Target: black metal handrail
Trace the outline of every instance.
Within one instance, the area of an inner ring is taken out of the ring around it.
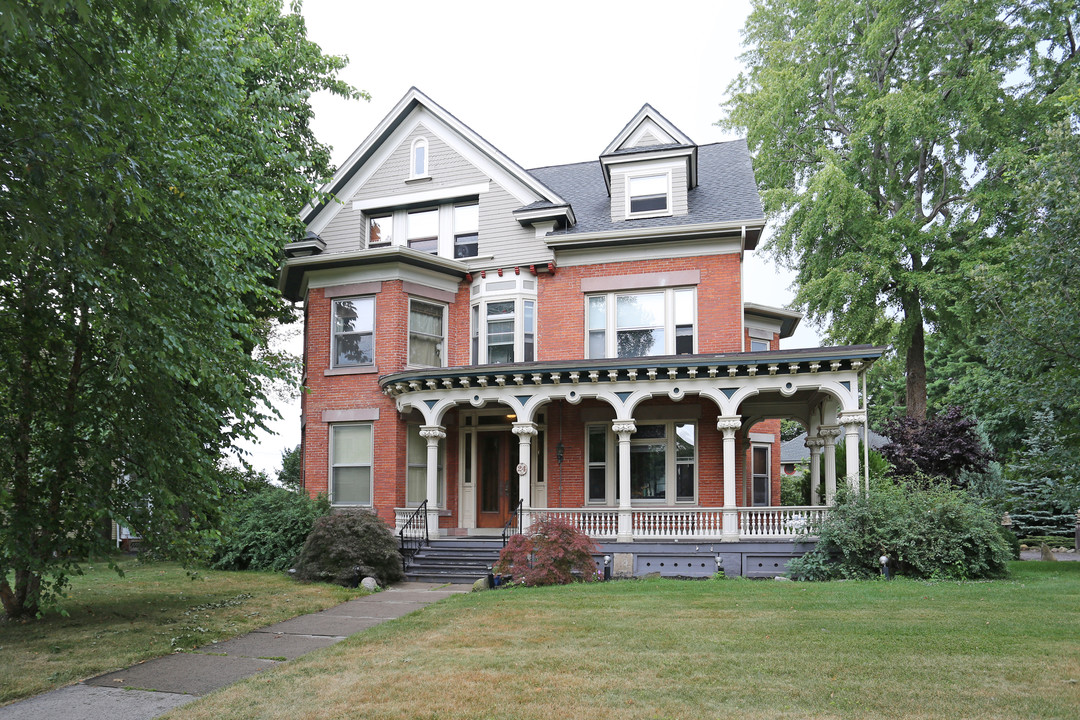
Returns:
[[[509,537],[521,533],[522,529],[523,507],[523,499],[520,499],[512,515],[503,526],[502,537],[502,544],[505,549],[508,542]]]
[[[399,530],[400,544],[400,551],[402,558],[403,569],[407,571],[414,555],[428,543],[427,500],[424,500]]]

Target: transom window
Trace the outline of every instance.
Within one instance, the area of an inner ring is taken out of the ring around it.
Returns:
[[[332,358],[334,367],[344,367],[374,365],[374,332],[375,300],[373,296],[360,297],[335,300],[333,306],[333,321]]]
[[[689,288],[629,293],[611,293],[587,297],[587,352],[589,358],[622,358],[664,355],[691,354],[695,351],[695,290]]]
[[[445,320],[446,310],[444,305],[437,304],[411,299],[409,309],[409,336],[408,363],[415,366],[438,367],[446,366],[445,348],[446,326]]]
[[[330,498],[333,505],[347,505],[370,506],[372,502],[371,466],[372,462],[372,424],[331,424],[331,469]]]
[[[628,203],[628,216],[641,215],[666,214],[670,207],[669,189],[671,180],[666,172],[661,174],[629,177],[627,185]]]
[[[409,212],[407,216],[407,241],[408,247],[419,251],[438,254],[439,224],[439,208],[434,208]]]

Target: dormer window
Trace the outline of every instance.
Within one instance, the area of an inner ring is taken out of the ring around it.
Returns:
[[[670,214],[670,173],[634,176],[628,177],[628,192],[627,217],[662,215]]]
[[[418,138],[412,142],[411,152],[410,177],[412,179],[428,177],[428,145],[425,138]]]

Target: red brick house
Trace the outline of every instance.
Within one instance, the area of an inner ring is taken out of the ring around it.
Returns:
[[[746,145],[738,141],[698,146],[648,104],[622,128],[595,161],[525,170],[419,91],[413,88],[357,148],[325,190],[331,199],[303,210],[308,236],[287,247],[280,278],[281,291],[304,306],[303,486],[309,494],[327,493],[335,507],[368,507],[405,534],[437,538],[495,536],[547,514],[571,519],[615,556],[621,572],[662,570],[677,574],[748,573],[759,558],[789,557],[797,529],[820,518],[824,506],[780,508],[779,418],[796,418],[808,428],[811,452],[826,452],[827,506],[837,478],[830,448],[842,432],[849,443],[866,416],[859,383],[882,349],[866,346],[781,350],[778,342],[791,334],[802,317],[796,312],[743,302],[742,257],[756,246],[765,223]],[[851,451],[841,476],[858,485],[858,453]]]

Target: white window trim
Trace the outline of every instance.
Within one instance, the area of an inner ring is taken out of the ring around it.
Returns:
[[[676,355],[675,295],[677,291],[690,291],[692,295],[693,318],[692,322],[693,332],[692,353],[697,354],[700,331],[698,313],[697,290],[695,286],[682,287],[641,289],[613,291],[605,293],[590,293],[585,296],[584,309],[584,334],[583,357],[590,359],[610,359],[617,358],[617,335],[616,318],[617,308],[616,298],[620,296],[664,293],[664,351],[659,355]],[[596,297],[605,297],[605,358],[590,358],[589,332],[598,329],[589,327],[589,309],[590,299]]]
[[[448,367],[448,306],[444,303],[422,298],[409,297],[406,327],[407,345],[406,368],[444,367]],[[412,306],[414,302],[442,308],[442,333],[441,338],[442,342],[441,365],[435,366],[420,365],[411,362],[411,344],[413,332],[411,328]]]
[[[330,340],[330,369],[377,368],[376,358],[377,354],[377,325],[378,311],[377,307],[378,301],[376,295],[358,295],[346,297],[335,297],[331,301],[330,326],[329,330]],[[335,325],[337,304],[342,301],[354,300],[368,297],[372,298],[372,363],[337,365],[337,353]]]
[[[673,216],[672,169],[652,169],[629,172],[625,173],[624,188],[624,219],[630,219]],[[632,179],[665,176],[667,185],[666,206],[664,210],[655,210],[631,213],[631,200],[630,187]]]
[[[749,505],[756,507],[771,507],[772,497],[772,445],[764,443],[751,443],[750,472],[750,492]],[[753,456],[756,449],[761,449],[765,450],[766,456],[765,467],[766,471],[763,476],[766,478],[766,485],[767,489],[766,496],[767,502],[763,505],[756,505],[754,502],[754,489],[757,478],[762,476],[753,472]]]
[[[489,364],[487,336],[487,304],[497,302],[514,302],[514,362],[536,362],[540,355],[539,308],[538,299],[533,290],[524,289],[523,281],[532,277],[511,275],[503,278],[494,278],[494,282],[505,281],[515,281],[515,288],[472,295],[469,314],[470,318],[469,334],[470,364],[482,365]],[[525,340],[525,314],[524,310],[526,302],[533,302],[533,323],[532,327],[533,345],[533,359],[529,361],[524,360]],[[477,340],[475,354],[472,348],[474,336]]]
[[[418,137],[413,140],[410,147],[409,158],[409,179],[424,179],[430,177],[429,171],[430,163],[430,145],[425,137]],[[423,166],[421,174],[416,172],[416,150],[418,146],[423,146],[424,152]]]
[[[586,506],[605,507],[617,507],[617,495],[618,479],[616,470],[617,466],[617,442],[615,434],[611,430],[611,421],[599,423],[586,423],[585,428],[584,469],[584,497]],[[590,466],[594,464],[590,462],[588,457],[590,428],[602,428],[604,437],[604,457],[603,464],[605,468],[605,494],[603,499],[597,500],[589,498]]]
[[[765,340],[751,337],[749,341],[749,348],[748,348],[750,352],[765,352],[770,350],[771,343]],[[765,348],[760,350],[755,350],[754,347],[755,343],[761,343],[765,345]]]
[[[329,439],[328,446],[329,451],[328,456],[329,473],[328,486],[331,506],[339,507],[373,507],[374,493],[374,422],[361,422],[359,423],[334,423],[328,424]],[[334,458],[335,428],[342,427],[352,427],[354,426],[365,426],[371,428],[370,436],[372,445],[370,455],[372,459],[371,463],[367,465],[335,465]],[[369,503],[348,503],[338,502],[335,496],[335,472],[336,467],[368,467],[369,471],[368,476],[368,494],[370,499]]]

